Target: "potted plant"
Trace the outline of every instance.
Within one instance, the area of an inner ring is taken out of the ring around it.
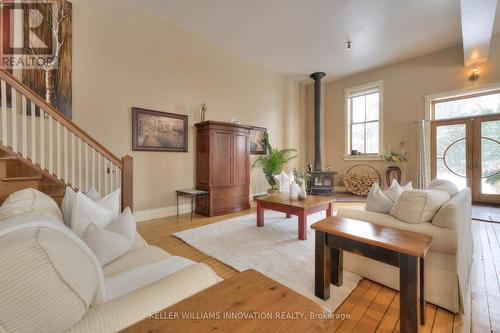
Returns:
[[[258,157],[253,163],[252,168],[257,167],[261,167],[265,177],[270,186],[268,193],[276,193],[278,190],[278,185],[274,177],[275,175],[279,175],[282,171],[285,164],[291,160],[297,158],[297,150],[293,149],[279,149],[271,146],[269,139],[267,131],[264,135],[264,142],[267,148],[267,154],[263,156]]]

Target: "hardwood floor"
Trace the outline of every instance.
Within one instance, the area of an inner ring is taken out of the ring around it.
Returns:
[[[472,272],[472,332],[500,332],[500,224],[473,221],[473,229],[475,249]],[[399,293],[369,280],[363,279],[351,294],[335,312],[339,313],[350,314],[351,320],[334,321],[334,332],[399,332]],[[225,278],[238,273],[230,267],[202,253],[171,235],[176,232],[256,212],[254,208],[244,212],[209,218],[195,215],[190,222],[189,214],[138,223],[138,230],[148,243],[162,248],[170,253],[208,264],[220,277]],[[426,324],[420,331],[426,333],[459,332],[461,328],[461,318],[448,311],[428,303],[426,307],[427,317]],[[335,203],[335,209],[345,207],[362,209],[365,203]]]

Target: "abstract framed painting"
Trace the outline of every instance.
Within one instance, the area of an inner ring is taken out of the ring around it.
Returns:
[[[177,152],[188,152],[188,116],[133,107],[132,110],[132,123],[133,135],[132,150],[137,151]]]

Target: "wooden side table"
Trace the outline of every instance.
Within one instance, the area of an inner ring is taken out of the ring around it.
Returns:
[[[186,189],[184,190],[177,190],[176,192],[177,206],[177,216],[179,216],[179,196],[186,197],[190,198],[191,202],[190,220],[191,219],[192,220],[193,213],[194,209],[194,202],[196,198],[200,197],[204,197],[209,195],[209,192],[207,191],[192,189]]]
[[[395,179],[399,182],[397,183],[401,183],[401,174],[402,176],[401,168],[397,166],[391,165],[390,167],[389,165],[386,171],[386,178],[387,186],[389,187],[391,184],[392,175],[394,172],[395,176],[394,179]]]
[[[417,233],[346,218],[329,217],[312,225],[311,228],[316,230],[315,249],[315,295],[325,300],[329,298],[330,292],[330,282],[338,286],[343,284],[343,251],[352,252],[399,268],[400,276],[400,332],[416,333],[419,329],[418,317],[420,311],[420,324],[425,325],[424,272],[424,265],[425,257],[429,249],[432,237]]]

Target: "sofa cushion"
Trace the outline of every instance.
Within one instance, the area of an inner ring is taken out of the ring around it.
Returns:
[[[369,192],[367,196],[367,201],[365,209],[368,211],[371,211],[385,214],[389,214],[394,204],[381,190],[377,182],[375,182]]]
[[[408,190],[403,192],[389,214],[403,221],[409,223],[419,223],[432,221],[433,218],[436,213],[450,198],[449,194],[445,191],[423,190]]]
[[[15,192],[9,195],[0,208],[0,220],[2,220],[19,215],[28,213],[40,216],[45,216],[63,224],[63,218],[58,205],[51,197],[39,191],[31,188]]]
[[[95,257],[85,244],[65,226],[47,217],[28,215],[23,215],[6,220],[0,224],[0,265],[2,271],[0,281],[0,332],[61,332],[67,330],[82,318],[91,305],[97,305],[102,301],[103,279],[102,270]]]
[[[396,228],[398,229],[411,231],[427,235],[432,237],[430,248],[431,251],[440,252],[451,254],[455,254],[457,250],[456,232],[453,230],[438,227],[429,222],[425,222],[418,224],[412,224],[403,222],[390,215],[360,210],[342,208],[338,210],[338,216],[369,222],[374,224]]]
[[[385,190],[384,193],[394,204],[399,198],[404,191],[412,189],[412,182],[410,182],[403,186],[400,186],[400,185],[396,179],[393,179],[391,184],[390,187]]]
[[[162,310],[218,283],[220,279],[210,267],[202,263],[196,263],[185,268],[173,274],[167,276],[145,287],[114,299],[99,306],[90,308],[84,318],[68,331],[68,333],[105,332],[117,332],[122,330],[143,319],[147,318],[152,314]]]
[[[128,206],[117,218],[104,228],[100,228],[93,223],[89,225],[81,237],[94,252],[100,263],[103,266],[123,255],[131,249],[135,242],[136,230],[136,223],[131,211]]]
[[[146,286],[178,271],[196,263],[188,259],[176,256],[172,256],[150,263],[135,267],[105,279],[105,301],[108,301]]]
[[[171,256],[169,253],[158,247],[154,246],[145,246],[131,250],[119,258],[115,260],[103,267],[103,271],[106,278],[120,273],[143,265],[161,260],[167,258]]]
[[[428,185],[426,189],[429,190],[439,190],[447,192],[450,196],[450,197],[454,197],[459,191],[459,189],[455,184],[448,180],[442,179],[436,179],[431,182]]]
[[[464,197],[467,191],[463,191],[453,197],[440,208],[432,220],[432,223],[437,226],[443,228],[456,229],[459,221],[467,220],[465,215],[469,215],[468,220],[472,219],[470,218],[470,213],[464,205]]]

